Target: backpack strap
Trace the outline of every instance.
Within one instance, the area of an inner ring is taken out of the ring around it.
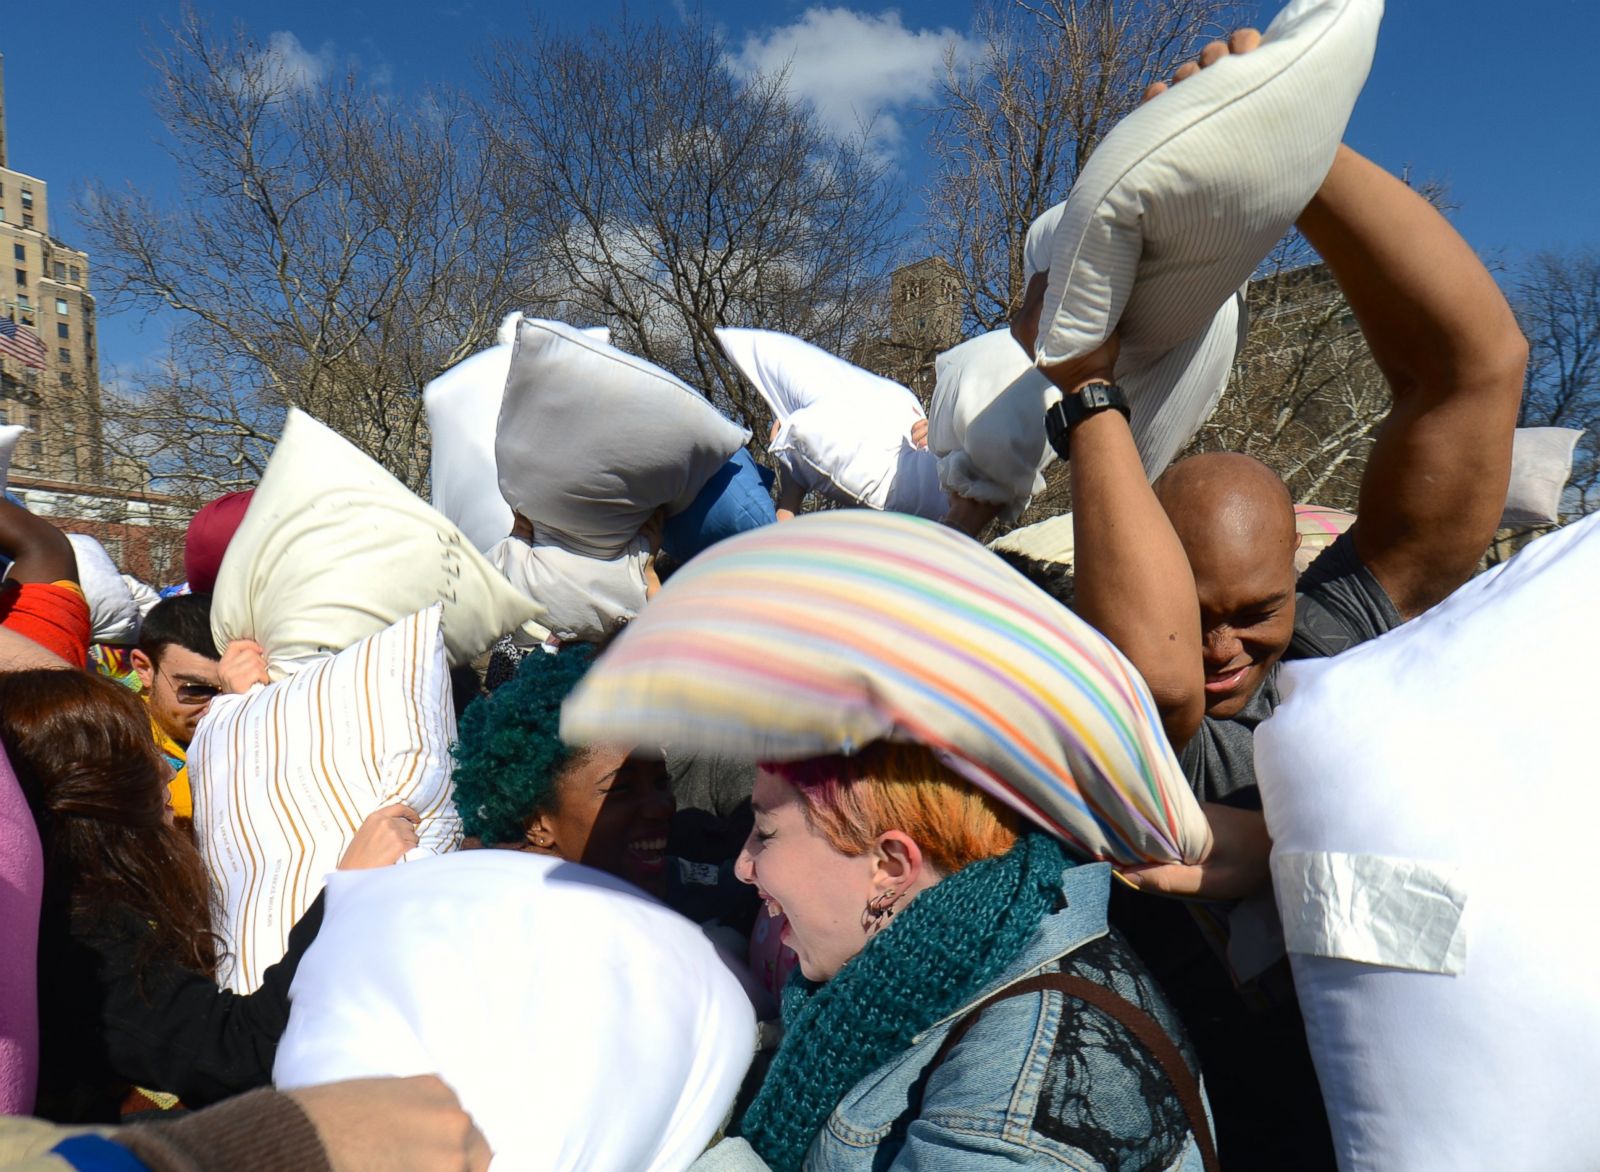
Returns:
[[[1034,975],[1003,989],[976,1005],[954,1023],[925,1071],[920,1086],[925,1090],[929,1075],[940,1066],[987,1009],[996,1004],[1017,997],[1054,990],[1094,1008],[1122,1025],[1157,1061],[1178,1098],[1200,1150],[1205,1172],[1221,1172],[1198,1081],[1172,1039],[1160,1024],[1142,1009],[1105,986],[1074,975],[1058,971]],[[920,1090],[915,1110],[920,1115]]]

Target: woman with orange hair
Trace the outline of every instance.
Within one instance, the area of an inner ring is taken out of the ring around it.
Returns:
[[[712,1149],[696,1169],[975,1169],[990,1168],[1200,1169],[1214,1164],[1194,1056],[1154,980],[1105,922],[1109,867],[1075,864],[1056,838],[1028,826],[1015,812],[951,772],[926,747],[878,742],[859,754],[763,767],[754,792],[755,827],[739,859],[739,876],[757,887],[770,915],[788,917],[782,936],[798,955],[800,973],[784,991],[785,1042],[738,1129],[743,1138]]]

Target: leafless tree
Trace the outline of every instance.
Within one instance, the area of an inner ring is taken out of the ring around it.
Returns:
[[[926,207],[930,250],[950,261],[961,274],[964,316],[972,334],[1003,326],[1020,303],[1025,287],[1022,250],[1027,228],[1037,216],[1064,198],[1096,145],[1113,125],[1135,106],[1148,82],[1166,77],[1203,42],[1242,22],[1241,5],[1215,0],[986,0],[976,17],[982,50],[975,60],[950,52],[928,148],[936,165]]]
[[[865,136],[843,141],[825,132],[809,107],[792,98],[782,75],[745,77],[733,72],[724,42],[701,22],[636,24],[624,18],[575,36],[536,26],[523,40],[497,45],[487,65],[496,153],[506,164],[504,201],[525,209],[525,251],[540,256],[540,280],[563,317],[607,323],[618,344],[678,374],[764,438],[766,409],[722,354],[712,331],[719,326],[765,327],[795,334],[837,353],[847,353],[880,299],[900,201],[892,174],[867,148]]]
[[[223,457],[228,468],[248,468],[261,436],[274,434],[285,408],[299,406],[340,431],[414,487],[427,479],[428,454],[420,391],[430,378],[491,340],[501,313],[534,299],[529,263],[512,246],[516,227],[498,198],[503,189],[470,104],[449,94],[429,94],[419,103],[400,103],[349,68],[335,76],[310,75],[240,32],[219,40],[191,11],[174,32],[172,46],[155,54],[157,109],[171,138],[181,193],[169,204],[135,190],[90,189],[84,214],[101,276],[118,308],[176,309],[176,366],[145,379],[111,406],[123,413],[117,434],[147,444],[156,423],[190,433],[166,437],[167,450],[188,455],[236,443]],[[230,431],[217,409],[235,406],[241,423]],[[179,411],[183,394],[199,390],[196,412]]]
[[[1513,306],[1531,348],[1519,426],[1560,426],[1586,429],[1574,455],[1574,466],[1564,511],[1584,515],[1600,507],[1600,251],[1592,247],[1567,253],[1541,252],[1527,260],[1513,280]]]

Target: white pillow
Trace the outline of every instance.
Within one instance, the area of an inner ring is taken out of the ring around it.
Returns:
[[[0,494],[7,490],[9,468],[16,446],[22,435],[31,429],[21,425],[9,424],[0,426]]]
[[[1518,557],[1468,583],[1440,605],[1388,635],[1329,660],[1296,661],[1282,671],[1283,704],[1256,734],[1256,767],[1273,847],[1274,883],[1308,1035],[1343,1169],[1415,1172],[1473,1169],[1593,1170],[1600,1147],[1600,1114],[1582,1105],[1600,1080],[1600,938],[1592,929],[1594,874],[1582,829],[1600,824],[1600,790],[1591,777],[1594,677],[1600,646],[1593,584],[1600,579],[1600,517],[1592,517],[1531,543]]]
[[[816,491],[835,501],[939,519],[947,512],[948,503],[939,485],[936,460],[930,452],[911,444],[911,426],[926,416],[919,402],[906,387],[848,362],[798,337],[769,330],[722,328],[715,331],[724,351],[763,396],[780,428],[768,448],[790,479],[808,491]]]
[[[495,450],[500,490],[513,509],[533,521],[556,542],[577,553],[608,560],[623,552],[655,510],[664,506],[669,516],[688,508],[703,487],[749,439],[749,432],[722,417],[703,396],[660,368],[557,322],[522,320],[497,426]]]
[[[79,581],[90,611],[91,643],[126,644],[136,641],[142,619],[141,611],[120,571],[104,547],[92,536],[74,533],[67,535],[74,551]]]
[[[1024,244],[1024,280],[1030,280],[1036,275],[1049,272],[1052,258],[1054,234],[1066,207],[1064,199],[1039,215],[1030,225]]]
[[[453,664],[468,662],[501,635],[540,615],[537,605],[520,595],[470,543],[461,531],[353,445],[305,413],[291,409],[280,440],[223,561],[214,592],[211,629],[219,651],[235,639],[254,639],[265,647],[272,678],[279,679],[300,666],[347,647],[414,612],[443,600],[443,635]]]
[[[155,588],[131,575],[125,573],[121,576],[138,609],[141,620],[161,601],[161,596]]]
[[[339,873],[330,879],[324,923],[292,983],[292,1016],[277,1051],[273,1081],[284,1089],[350,1078],[438,1073],[455,1091],[495,1152],[494,1169],[550,1171],[674,1172],[689,1167],[723,1125],[756,1048],[756,1022],[749,1001],[700,929],[620,880],[585,867],[520,852],[468,851],[396,869]]]
[[[397,801],[406,803],[422,817],[413,858],[455,849],[461,838],[460,821],[450,800],[451,744],[456,734],[452,696],[440,633],[442,607],[436,604],[281,682],[214,698],[187,751],[195,830],[212,878],[221,913],[218,929],[228,952],[219,981],[242,993],[258,988],[264,970],[284,954],[289,930],[312,903],[366,816]]]
[[[495,464],[494,440],[504,389],[510,368],[517,327],[524,315],[519,312],[506,316],[499,330],[499,343],[465,359],[429,382],[423,393],[432,441],[431,484],[433,506],[460,527],[476,548],[485,553],[512,530],[513,512],[500,492]],[[599,327],[580,331],[598,341],[609,342],[609,330]]]
[[[1327,174],[1372,60],[1383,0],[1293,0],[1274,19],[1255,52],[1225,58],[1128,114],[1098,145],[1073,187],[1054,234],[1049,286],[1044,302],[1037,358],[1041,367],[1059,363],[1097,348],[1115,327],[1120,331],[1119,373],[1146,369],[1204,331],[1302,211]]]
[[[1556,427],[1517,428],[1514,437],[1512,465],[1506,504],[1501,521],[1501,527],[1519,527],[1558,523],[1560,519],[1560,501],[1571,472],[1573,451],[1584,430]]]
[[[536,528],[532,545],[516,538],[505,538],[488,552],[488,557],[519,592],[539,603],[544,613],[541,624],[563,640],[598,641],[637,615],[646,603],[645,567],[649,557],[648,540],[638,535],[620,555],[608,561],[576,554],[544,539]]]
[[[941,480],[947,492],[1002,505],[1001,520],[1014,520],[1044,486],[1043,470],[1056,457],[1045,436],[1044,412],[1062,397],[1006,330],[1000,330],[969,341],[939,356],[929,434],[930,448],[939,455]],[[1147,475],[1152,480],[1161,474],[1213,410],[1226,385],[1233,359],[1248,326],[1244,298],[1238,291],[1221,305],[1205,328],[1143,368],[1119,368],[1118,381],[1129,398],[1133,434]]]

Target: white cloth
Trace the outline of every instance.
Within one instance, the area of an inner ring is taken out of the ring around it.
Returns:
[[[431,489],[433,506],[461,529],[476,548],[485,553],[512,531],[513,513],[500,491],[495,461],[495,433],[518,326],[524,315],[519,312],[506,316],[500,328],[497,344],[468,357],[431,381],[423,391],[431,438]],[[579,331],[600,342],[609,343],[609,330],[601,326]]]
[[[1600,787],[1593,784],[1592,705],[1600,636],[1593,586],[1600,578],[1599,515],[1535,541],[1513,560],[1475,579],[1425,615],[1336,657],[1287,663],[1279,676],[1283,703],[1256,732],[1255,763],[1273,848],[1273,878],[1307,1033],[1344,1172],[1421,1172],[1523,1168],[1552,1172],[1590,1172],[1600,1151],[1600,1113],[1582,1108],[1589,1089],[1600,1084],[1600,939],[1591,929],[1594,869],[1581,842],[1583,828],[1600,824]]]
[[[604,560],[573,553],[539,536],[536,529],[533,543],[507,537],[490,549],[487,556],[519,592],[537,602],[544,612],[542,625],[564,640],[597,641],[640,613],[646,601],[645,569],[649,558],[648,540],[638,535],[616,558]]]
[[[103,546],[94,538],[83,534],[73,533],[66,535],[74,550],[79,582],[89,608],[91,623],[91,642],[113,644],[130,644],[136,641],[142,620],[141,610],[117,566]]]
[[[696,926],[613,876],[543,856],[484,849],[377,871],[342,872],[330,878],[322,931],[301,962],[292,989],[292,1016],[277,1053],[273,1079],[281,1089],[355,1077],[437,1073],[452,1087],[493,1148],[496,1172],[672,1172],[689,1167],[725,1121],[756,1048],[756,1018],[738,981]]]
[[[560,323],[525,318],[521,323],[496,429],[495,460],[501,493],[514,510],[536,524],[547,537],[575,553],[609,560],[623,551],[659,507],[671,515],[688,508],[708,482],[750,438],[749,432],[726,419],[698,392],[664,370]]]
[[[715,331],[721,347],[764,398],[780,428],[768,448],[788,479],[808,492],[818,492],[835,502],[940,519],[949,504],[940,485],[936,456],[911,442],[911,427],[926,416],[919,402],[907,387],[865,370],[798,337],[769,330],[724,328]]]
[[[1502,528],[1558,523],[1561,498],[1571,474],[1573,451],[1584,430],[1556,427],[1516,428],[1513,446],[1513,459],[1506,504],[1501,521]]]

